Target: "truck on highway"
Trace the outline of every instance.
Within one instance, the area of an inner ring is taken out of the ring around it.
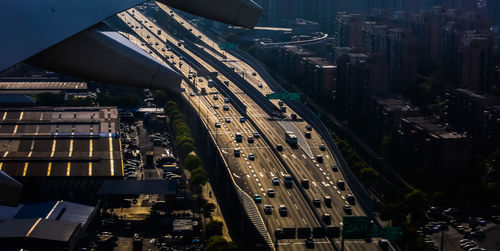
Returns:
[[[284,183],[287,188],[291,188],[293,185],[293,180],[291,175],[290,174],[286,174],[285,176],[284,174]]]
[[[294,132],[290,131],[286,131],[285,136],[286,141],[290,146],[295,147],[297,146],[297,137]]]

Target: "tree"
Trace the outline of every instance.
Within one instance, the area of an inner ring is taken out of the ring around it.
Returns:
[[[195,170],[195,169],[200,167],[202,164],[202,162],[200,158],[194,154],[191,153],[186,156],[185,161],[184,167],[188,170],[191,171]]]
[[[190,184],[191,184],[194,186],[198,186],[205,185],[205,184],[208,180],[208,178],[205,172],[202,168],[197,168],[191,172],[191,176],[189,180]]]
[[[41,106],[60,106],[64,104],[64,96],[61,94],[56,94],[49,92],[44,92],[36,95],[35,96],[36,101],[36,105]]]
[[[207,246],[205,250],[210,251],[235,251],[237,250],[237,246],[231,241],[228,242],[226,239],[219,235],[215,235],[210,238],[208,242]]]
[[[205,203],[207,204],[203,205],[203,209],[202,207],[204,217],[206,218],[210,218],[212,214],[215,210],[216,209],[216,205],[213,203]]]
[[[222,235],[223,226],[223,222],[216,220],[212,220],[206,224],[205,229],[205,237],[208,238],[209,238],[216,235]]]
[[[190,137],[183,135],[181,136],[176,137],[175,141],[175,145],[177,146],[181,146],[185,143],[195,144],[194,143],[194,139]]]
[[[378,174],[373,168],[369,167],[365,167],[360,170],[360,174],[359,177],[361,181],[361,182],[371,185],[375,184],[378,178]]]
[[[194,147],[193,149],[193,144],[188,142],[183,143],[180,147],[180,151],[182,159],[186,158],[184,157],[186,156],[193,151]]]
[[[409,193],[405,196],[408,201],[413,205],[411,206],[418,206],[416,207],[426,208],[427,206],[428,201],[427,196],[422,190],[418,189],[414,189],[413,191]]]

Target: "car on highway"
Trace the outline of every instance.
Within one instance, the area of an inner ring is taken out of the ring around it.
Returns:
[[[225,111],[228,111],[229,109],[229,107],[226,103],[223,107],[224,112]]]
[[[324,196],[324,202],[327,207],[331,207],[332,200],[330,196]]]
[[[276,144],[276,150],[281,152],[283,149],[282,145],[280,144]]]
[[[267,204],[263,206],[263,207],[265,214],[269,215],[272,214],[273,210],[273,207],[270,205]]]
[[[316,198],[312,200],[313,205],[318,208],[321,207],[321,200],[317,198]]]
[[[224,100],[225,103],[229,103],[229,101],[230,103],[229,98],[225,97]]]
[[[236,132],[235,134],[235,138],[236,142],[241,143],[242,141],[242,134],[240,132]]]
[[[252,72],[252,76],[256,76],[256,72]]]
[[[254,132],[253,135],[254,138],[260,138],[260,134],[258,132]]]
[[[279,178],[277,177],[273,177],[272,180],[273,185],[278,186],[280,183]]]
[[[254,143],[254,138],[252,136],[248,136],[248,143]]]
[[[339,189],[341,190],[345,190],[345,182],[342,180],[337,180],[336,184]]]
[[[240,120],[239,118],[240,123],[244,123],[245,122],[245,118],[244,117],[240,117]]]
[[[264,87],[263,86],[259,81],[258,86],[260,88]]]
[[[326,148],[324,144],[320,144],[322,145],[319,145],[319,149],[322,151],[326,151]]]
[[[221,126],[222,125],[218,122],[216,122],[215,125],[216,128],[220,128]]]
[[[190,96],[194,97],[192,96],[195,96],[195,94],[196,93],[192,92],[191,91]]]
[[[338,168],[336,164],[332,164],[331,168],[334,172],[338,172]]]
[[[279,206],[279,213],[282,217],[286,217],[288,215],[288,211],[285,205],[283,205],[283,204]]]
[[[257,194],[255,194],[254,197],[254,201],[257,203],[261,203],[262,202],[262,198],[261,195]]]
[[[216,93],[214,96],[213,94],[213,99],[216,100],[218,100],[218,95]]]
[[[306,125],[306,130],[311,131],[312,130],[312,126],[310,125]]]
[[[350,205],[345,205],[344,204],[343,209],[346,214],[351,215],[352,213],[352,209]]]
[[[309,188],[309,180],[304,178],[304,179],[301,180],[301,185],[305,188]]]
[[[329,225],[330,223],[331,225],[331,215],[327,213],[326,213],[322,215],[322,218],[325,223]]]
[[[219,104],[214,104],[213,108],[216,109],[220,108],[219,107]]]
[[[385,251],[388,250],[389,250],[389,241],[386,239],[382,239],[378,241],[378,244],[381,249]]]
[[[311,133],[308,131],[305,132],[305,137],[310,139],[311,137]]]
[[[228,117],[226,117],[225,120],[226,123],[231,123],[231,119]]]
[[[267,193],[268,197],[272,198],[275,197],[275,190],[271,188],[267,190]]]
[[[347,202],[352,205],[356,204],[355,203],[355,196],[351,194],[348,194],[346,197]]]
[[[254,161],[255,159],[255,155],[252,153],[250,153],[248,157],[249,160]]]
[[[239,148],[235,148],[234,151],[234,156],[236,157],[240,157],[241,153],[241,150]]]
[[[311,249],[313,249],[315,246],[314,241],[312,237],[310,237],[305,240],[305,244],[306,248]]]
[[[323,156],[321,155],[317,155],[317,158],[316,158],[318,162],[319,163],[323,163]]]

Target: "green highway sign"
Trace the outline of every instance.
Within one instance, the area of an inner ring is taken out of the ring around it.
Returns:
[[[219,48],[222,50],[231,49],[235,49],[236,47],[237,46],[233,43],[221,43],[223,44],[219,44]]]
[[[345,239],[365,239],[369,237],[373,231],[374,225],[372,219],[366,216],[343,216],[343,224],[342,237]]]
[[[296,101],[300,101],[300,94],[298,93],[273,93],[269,94],[266,94],[266,98],[269,99],[276,99],[285,100]]]
[[[345,239],[365,239],[370,238],[379,237],[391,240],[395,239],[399,239],[402,235],[403,231],[401,227],[388,227],[382,228],[375,224],[373,218],[366,216],[343,216],[343,224],[342,237]]]

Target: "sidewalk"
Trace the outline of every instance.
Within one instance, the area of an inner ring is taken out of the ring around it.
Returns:
[[[220,207],[214,195],[214,193],[210,184],[210,183],[207,182],[202,188],[202,194],[203,198],[207,200],[207,203],[212,203],[216,205],[216,208],[212,214],[212,218],[213,220],[217,220],[223,222],[223,236],[227,241],[231,241],[231,240],[225,220],[220,209]]]

